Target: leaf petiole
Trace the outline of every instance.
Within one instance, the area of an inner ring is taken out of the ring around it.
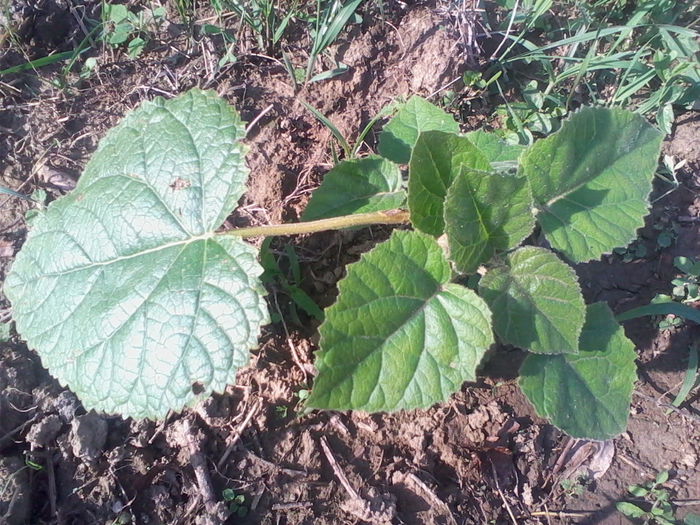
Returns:
[[[305,222],[247,227],[230,230],[215,234],[219,236],[235,236],[243,238],[293,235],[364,226],[384,224],[400,224],[409,223],[410,217],[408,210],[394,209],[385,211],[349,215]]]

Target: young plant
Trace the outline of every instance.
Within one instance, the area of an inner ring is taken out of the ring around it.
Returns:
[[[142,53],[150,37],[149,26],[153,24],[161,24],[166,14],[165,8],[145,9],[138,12],[131,11],[124,4],[111,4],[104,2],[102,7],[103,31],[103,40],[112,47],[117,47],[126,44],[129,57],[134,58]]]
[[[658,473],[654,481],[639,485],[632,485],[627,488],[630,495],[641,500],[641,505],[629,502],[618,502],[616,505],[617,510],[629,518],[636,519],[641,519],[644,524],[673,525],[677,523],[673,507],[670,500],[671,495],[669,490],[662,487],[669,478],[669,471],[663,471]],[[641,507],[648,507],[647,511]]]
[[[574,269],[547,247],[521,245],[538,229],[555,251],[575,262],[589,261],[630,242],[643,221],[663,135],[639,116],[623,110],[592,108],[576,112],[557,133],[526,148],[507,145],[481,130],[460,136],[455,122],[422,99],[409,100],[386,127],[380,142],[381,156],[345,161],[331,171],[308,205],[307,222],[216,231],[241,198],[246,182],[244,127],[237,113],[213,93],[194,90],[169,101],[157,98],[130,114],[102,140],[74,191],[53,203],[37,218],[4,286],[19,331],[61,383],[69,385],[89,408],[135,417],[161,418],[231,384],[269,318],[255,249],[241,239],[257,236],[286,235],[375,224],[411,224],[415,230],[400,229],[348,267],[337,302],[325,311],[317,360],[318,374],[306,402],[307,408],[377,411],[423,408],[446,399],[466,382],[475,380],[478,367],[496,339],[532,352],[522,365],[520,385],[539,413],[573,436],[605,440],[624,431],[635,377],[635,350],[605,303],[585,305]],[[474,274],[482,275],[477,292],[458,283]],[[400,168],[389,160],[408,161],[408,189],[404,189]]]
[[[316,0],[316,15],[313,22],[312,39],[312,47],[310,51],[306,69],[305,80],[309,82],[316,82],[334,77],[347,71],[347,66],[338,63],[335,68],[314,75],[316,63],[323,52],[333,44],[342,30],[354,15],[362,0],[349,0],[345,2],[341,0]]]
[[[277,0],[214,0],[212,4],[218,13],[222,13],[224,9],[229,9],[238,15],[243,23],[256,35],[257,43],[261,50],[270,53],[275,49],[287,29],[291,20],[297,13],[297,1],[292,2],[285,13],[280,7],[281,3]]]

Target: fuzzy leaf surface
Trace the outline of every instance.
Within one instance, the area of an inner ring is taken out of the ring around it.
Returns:
[[[494,254],[514,248],[532,232],[535,222],[531,212],[532,200],[527,180],[523,177],[505,174],[476,172],[465,168],[448,189],[444,212],[445,228],[450,249],[450,256],[461,272],[470,273],[476,270],[480,264],[487,262]]]
[[[194,90],[172,100],[154,99],[131,113],[102,140],[74,191],[51,204],[36,220],[4,286],[20,333],[39,353],[43,363],[60,382],[72,388],[87,408],[139,418],[160,418],[234,382],[237,369],[248,362],[248,350],[256,345],[260,328],[268,319],[255,248],[237,238],[212,235],[235,206],[244,190],[247,177],[243,147],[244,126],[235,110],[213,93]]]
[[[596,108],[585,108],[572,116],[557,133],[535,143],[525,154],[522,162],[523,172],[530,182],[535,203],[539,210],[538,220],[549,242],[573,261],[579,262],[595,259],[617,247],[626,246],[636,237],[636,230],[644,225],[643,217],[648,213],[650,192],[660,150],[663,135],[639,115],[622,109]]]
[[[420,135],[414,147],[409,166],[408,203],[413,225],[419,230],[438,237],[444,232],[444,203],[448,190],[455,178],[466,168],[481,172],[486,176],[492,168],[486,156],[464,136],[438,131],[427,131]]]
[[[517,144],[509,144],[501,140],[498,136],[493,133],[480,130],[475,130],[465,134],[469,141],[481,151],[487,158],[491,164],[493,170],[499,171],[517,168],[519,159],[526,149],[525,146]]]
[[[384,157],[398,164],[407,164],[411,156],[411,151],[422,131],[435,130],[454,133],[459,133],[459,126],[452,116],[419,96],[413,96],[405,103],[393,118],[384,128],[379,137],[378,151]]]
[[[586,308],[574,270],[550,251],[540,247],[523,247],[508,255],[504,265],[489,270],[479,283],[481,296],[486,300],[494,315],[494,331],[505,342],[536,353],[554,354],[565,353],[578,353],[579,337],[584,323]]]
[[[359,213],[367,213],[394,209],[404,204],[406,197],[405,191],[402,187],[401,171],[397,165],[378,156],[370,156],[365,158],[342,161],[326,174],[321,185],[315,190],[303,215],[303,220],[307,221]]]
[[[615,320],[613,314],[605,303],[596,303],[588,306],[586,321],[581,336],[579,354],[543,355],[531,355],[526,358],[520,370],[520,387],[535,407],[538,414],[551,420],[554,425],[576,438],[604,440],[615,437],[625,430],[636,376],[634,344],[626,337],[622,328]]]
[[[450,266],[436,240],[420,232],[395,231],[390,239],[364,255],[360,261],[348,267],[347,275],[339,284],[339,298],[335,304],[326,310],[326,319],[320,328],[321,342],[316,361],[318,373],[307,405],[312,408],[345,410],[388,411],[426,407],[443,400],[460,388],[464,381],[474,380],[477,366],[493,341],[490,325],[491,315],[487,306],[472,290],[449,282],[451,275]]]

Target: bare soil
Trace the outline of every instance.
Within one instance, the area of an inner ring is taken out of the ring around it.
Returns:
[[[650,480],[662,469],[672,472],[667,487],[677,505],[677,517],[700,510],[699,454],[700,420],[697,391],[678,408],[668,408],[686,373],[689,345],[699,337],[695,324],[663,331],[649,318],[624,324],[639,353],[639,376],[627,433],[606,443],[572,440],[536,416],[514,382],[522,352],[501,348],[494,352],[477,384],[467,384],[450,401],[427,410],[387,414],[303,412],[299,392],[311,387],[317,323],[300,313],[301,323],[290,322],[290,300],[280,289],[270,287],[270,309],[286,319],[266,327],[249,366],[239,373],[237,384],[194,409],[155,423],[87,413],[75,396],[48,375],[34,352],[17,337],[0,345],[0,524],[190,524],[201,523],[326,524],[629,523],[613,506],[629,496],[626,486]],[[196,86],[217,90],[251,120],[263,114],[249,135],[251,176],[248,193],[224,227],[298,220],[312,191],[332,164],[332,135],[300,104],[303,100],[322,111],[351,141],[380,108],[400,95],[431,95],[458,79],[469,60],[458,28],[431,3],[384,2],[385,15],[370,11],[340,39],[332,54],[350,68],[344,76],[298,88],[277,59],[241,52],[238,63],[220,70],[215,67],[224,45],[178,23],[174,12],[139,59],[128,59],[123,51],[99,47],[88,54],[99,58],[99,68],[81,82],[72,73],[60,87],[61,65],[0,78],[0,184],[25,194],[44,188],[53,199],[71,190],[99,139],[128,111],[153,96],[172,96]],[[648,255],[625,263],[619,254],[577,267],[587,301],[607,301],[617,312],[646,303],[657,293],[670,293],[674,256],[700,257],[700,126],[698,112],[681,115],[664,151],[689,162],[679,173],[680,187],[654,202],[646,227],[639,234]],[[98,4],[89,2],[78,11],[59,0],[33,4],[18,3],[12,15],[25,56],[6,40],[0,50],[0,69],[52,52],[74,48],[84,35],[78,21],[95,14]],[[388,235],[385,227],[276,240],[273,248],[292,242],[302,261],[303,287],[322,307],[332,303],[345,265]],[[31,203],[0,194],[0,277],[4,277],[27,232],[25,214]],[[225,488],[244,496],[245,516],[227,513],[222,502]],[[304,66],[306,41],[287,42],[294,65]],[[484,100],[482,114],[463,115],[470,124],[483,121],[489,105]],[[201,476],[209,477],[217,503],[208,500]],[[671,247],[661,248],[657,240],[664,231],[673,235]],[[654,196],[663,196],[670,187],[660,180]]]

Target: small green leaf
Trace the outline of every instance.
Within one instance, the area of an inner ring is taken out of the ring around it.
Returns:
[[[445,202],[445,232],[448,237],[451,258],[461,272],[470,273],[476,270],[480,264],[487,262],[494,254],[508,250],[516,246],[532,232],[535,222],[532,212],[532,199],[527,181],[524,177],[493,173],[487,174],[466,169],[456,179],[448,190]]]
[[[663,135],[639,115],[622,109],[586,108],[573,115],[557,133],[534,144],[525,154],[522,161],[523,171],[530,181],[533,197],[540,212],[538,219],[547,238],[554,248],[562,252],[573,261],[579,262],[595,259],[617,247],[626,246],[636,237],[636,230],[644,225],[643,218],[648,212],[652,180],[655,172]]]
[[[613,438],[625,430],[636,376],[634,345],[629,341],[607,305],[603,303],[596,303],[589,306],[585,325],[581,337],[579,354],[546,355],[529,355],[520,369],[520,387],[541,416],[550,419],[554,425],[574,437],[601,440]]]
[[[665,470],[658,473],[655,479],[655,482],[658,486],[667,482],[669,478],[669,470]]]
[[[128,18],[129,12],[127,6],[122,4],[110,4],[105,2],[102,6],[103,11],[102,12],[104,19],[113,23],[118,23],[123,21]]]
[[[628,487],[628,492],[633,496],[641,498],[647,495],[649,491],[646,487],[639,485],[632,485]]]
[[[497,171],[517,168],[519,159],[522,154],[526,150],[525,146],[518,144],[510,144],[500,139],[496,134],[480,130],[476,130],[465,134],[469,141],[475,146],[484,154],[491,164],[492,168]]]
[[[11,322],[5,322],[0,324],[0,343],[5,343],[10,341],[12,336],[11,331]]]
[[[361,159],[347,160],[339,163],[331,171],[326,174],[320,187],[316,189],[302,217],[304,221],[347,215],[355,213],[366,213],[394,209],[403,205],[407,196],[402,188],[402,177],[397,165],[377,156],[371,156]]]
[[[146,41],[138,36],[130,41],[127,47],[127,52],[130,58],[135,58],[141,54],[146,46]]]
[[[384,157],[399,164],[407,164],[411,156],[411,151],[422,131],[436,130],[455,133],[459,133],[459,126],[452,116],[419,96],[413,96],[405,103],[390,122],[384,128],[379,138],[378,152]]]
[[[579,337],[584,323],[586,308],[575,273],[572,268],[563,262],[553,253],[543,248],[525,247],[517,250],[507,257],[504,265],[491,269],[480,281],[480,295],[486,300],[494,314],[494,329],[499,337],[505,342],[534,352],[548,354],[577,353],[579,344]]]
[[[107,39],[108,43],[114,46],[117,46],[127,41],[133,30],[131,25],[127,23],[124,23],[117,25]]]
[[[617,510],[627,516],[631,518],[642,518],[647,514],[644,510],[637,506],[631,503],[627,502],[617,502],[616,505]]]
[[[12,307],[17,331],[36,349],[49,372],[78,395],[86,408],[135,417],[160,418],[234,382],[237,370],[249,361],[248,350],[256,346],[261,326],[269,321],[255,248],[234,236],[214,236],[245,190],[248,172],[244,158],[246,147],[240,143],[246,132],[238,114],[215,93],[193,90],[169,101],[157,98],[134,111],[107,134],[89,162],[74,191],[53,203],[37,218],[4,286]]]
[[[421,134],[415,144],[409,167],[408,202],[412,223],[417,229],[435,236],[441,236],[445,226],[443,216],[444,201],[447,195],[447,191],[456,177],[466,168],[485,173],[490,172],[491,167],[487,158],[464,136],[438,131],[428,131]]]
[[[491,315],[485,303],[471,290],[448,282],[451,277],[450,266],[436,240],[419,232],[395,231],[390,239],[364,255],[360,261],[348,267],[347,275],[339,284],[339,300],[326,311],[326,320],[320,328],[321,342],[316,362],[318,373],[306,406],[313,408],[334,409],[357,409],[369,411],[388,411],[426,407],[443,400],[460,388],[463,382],[475,379],[476,368],[493,340],[490,325]]]
[[[685,524],[683,525],[700,525],[700,515],[696,514],[688,514],[685,518],[683,523]]]

